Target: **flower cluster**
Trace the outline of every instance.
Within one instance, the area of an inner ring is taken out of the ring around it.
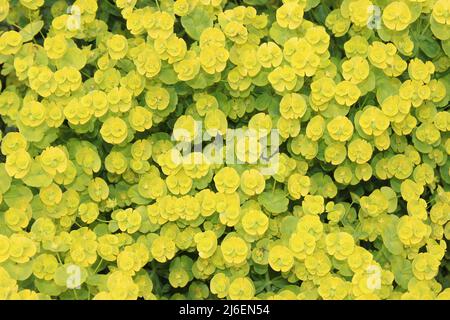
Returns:
[[[0,0],[0,60],[2,80],[0,91],[0,299],[450,299],[448,286],[450,223],[450,8],[448,1],[386,1],[352,0],[327,2],[311,0],[256,1],[198,0],[78,0],[74,1]]]

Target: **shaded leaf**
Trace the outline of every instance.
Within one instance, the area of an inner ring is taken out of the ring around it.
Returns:
[[[402,254],[404,250],[403,245],[398,236],[397,231],[397,226],[399,218],[394,215],[389,215],[384,223],[382,231],[382,237],[383,243],[388,250],[394,255],[398,255]]]
[[[51,176],[44,170],[43,171],[42,167],[38,161],[33,161],[30,171],[22,180],[25,184],[31,187],[42,188],[40,187],[45,187],[49,186],[52,182],[53,180]]]
[[[8,175],[5,169],[5,165],[4,163],[0,163],[0,182],[1,180],[0,187],[0,194],[5,194],[3,193],[7,192],[11,185],[12,178]]]
[[[200,36],[204,29],[208,28],[213,26],[213,20],[208,13],[203,9],[197,6],[192,12],[185,16],[181,17],[181,23],[187,33],[192,39],[199,40]]]
[[[391,265],[392,271],[394,274],[394,276],[396,283],[400,285],[403,289],[407,290],[410,279],[413,278],[412,267],[411,262],[408,260],[402,257],[398,256],[393,256],[391,260]]]
[[[8,192],[4,194],[4,202],[10,207],[16,207],[29,204],[33,198],[33,194],[29,188],[25,186],[21,185],[13,185],[8,191]]]
[[[23,42],[27,42],[32,40],[35,36],[37,34],[38,34],[43,27],[45,23],[41,20],[37,20],[32,22],[27,25],[19,32],[22,36],[23,40]]]
[[[278,189],[273,192],[269,191],[263,193],[258,196],[258,202],[263,205],[265,209],[272,213],[277,214],[287,211],[289,202],[287,195],[283,190]]]

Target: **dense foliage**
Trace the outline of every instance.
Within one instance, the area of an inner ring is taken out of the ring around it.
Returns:
[[[450,235],[450,111],[450,0],[242,0],[51,0],[0,0],[1,128],[0,183],[0,299],[416,299],[450,299],[449,257],[447,246]]]

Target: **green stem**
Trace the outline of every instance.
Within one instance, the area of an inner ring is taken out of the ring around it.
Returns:
[[[95,275],[98,271],[102,262],[103,262],[103,258],[101,258],[94,271],[94,273]]]
[[[265,275],[266,284],[265,285],[265,289],[267,292],[271,292],[272,291],[271,284],[271,280],[269,274],[269,273],[268,271]]]
[[[430,19],[428,19],[427,23],[424,29],[422,30],[421,35],[424,35],[427,30],[429,29],[430,25]]]
[[[11,23],[11,25],[17,28],[18,29],[20,30],[18,31],[22,30],[22,27],[21,27],[14,23]]]
[[[86,71],[80,70],[80,74],[81,72],[85,77],[90,78],[92,77],[85,72]]]
[[[156,5],[159,11],[161,11],[160,7],[159,2],[158,0],[155,0]]]
[[[155,261],[152,261],[151,264],[151,271],[150,278],[151,278],[154,285],[155,291],[156,293],[160,291],[161,289],[161,284],[159,278],[157,274],[157,267]]]
[[[61,258],[58,252],[57,251],[56,256],[60,264],[63,265],[62,259]]]
[[[366,102],[367,102],[368,96],[368,94],[366,94],[363,101],[361,105],[361,107],[364,107]]]

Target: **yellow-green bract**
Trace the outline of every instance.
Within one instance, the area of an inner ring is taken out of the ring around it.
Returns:
[[[175,0],[56,0],[0,0],[0,63],[1,67],[0,120],[0,299],[450,299],[448,240],[450,236],[450,71],[450,4],[448,0],[324,0]]]

